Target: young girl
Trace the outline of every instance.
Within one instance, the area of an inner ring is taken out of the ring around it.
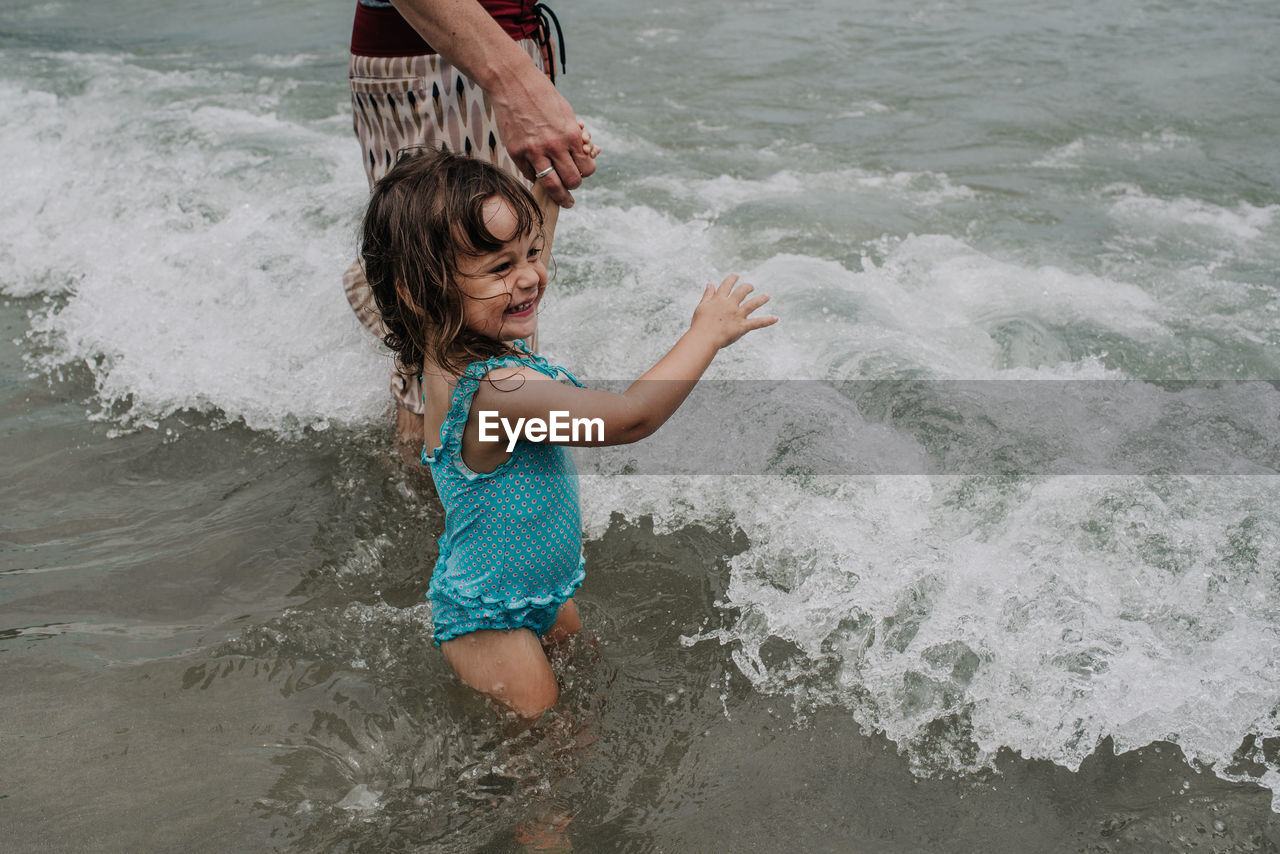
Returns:
[[[462,682],[498,700],[526,721],[534,721],[558,700],[557,682],[543,647],[575,634],[581,627],[572,596],[584,578],[576,473],[564,445],[610,445],[634,442],[654,432],[680,405],[721,348],[778,318],[750,315],[768,300],[731,274],[719,286],[707,285],[688,330],[665,356],[622,394],[586,389],[569,372],[532,353],[523,343],[534,335],[548,279],[541,234],[544,215],[534,197],[514,179],[485,162],[441,151],[403,159],[376,185],[363,223],[362,250],[367,274],[401,371],[421,374],[425,410],[423,464],[429,466],[445,512],[445,529],[429,591],[435,641]],[[597,419],[598,428],[540,441],[532,429],[514,444],[496,424],[549,423],[558,419]],[[598,151],[584,134],[584,148],[593,155]]]

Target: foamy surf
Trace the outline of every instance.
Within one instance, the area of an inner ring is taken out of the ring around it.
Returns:
[[[595,505],[625,500],[651,514],[661,525],[732,524],[746,531],[752,545],[732,560],[733,576],[724,605],[741,613],[731,628],[686,639],[734,644],[736,663],[759,688],[792,697],[799,709],[834,702],[849,707],[865,727],[886,732],[922,770],[964,771],[989,763],[1001,746],[1074,769],[1108,735],[1122,750],[1169,738],[1197,762],[1227,770],[1246,735],[1275,736],[1275,679],[1280,643],[1273,618],[1278,600],[1271,555],[1280,538],[1280,526],[1256,511],[1279,498],[1274,478],[864,478],[684,480],[659,486],[588,479]]]
[[[11,265],[3,288],[9,296],[54,295],[58,300],[31,320],[32,333],[49,349],[43,365],[85,364],[92,370],[101,402],[136,423],[153,423],[179,410],[214,411],[257,429],[282,430],[364,422],[386,410],[384,357],[355,321],[337,283],[354,253],[354,224],[365,182],[342,139],[325,129],[280,119],[274,112],[287,85],[276,88],[244,75],[149,71],[116,57],[46,56],[64,84],[56,95],[9,85],[0,90],[3,107],[28,118],[5,133],[0,148],[11,161],[24,164],[15,193],[7,196],[0,211],[6,234],[0,252]],[[43,152],[38,160],[21,156],[34,148]]]

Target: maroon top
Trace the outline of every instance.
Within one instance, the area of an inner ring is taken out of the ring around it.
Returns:
[[[374,8],[357,4],[351,40],[351,53],[360,56],[411,56],[437,53],[394,8]],[[518,40],[534,37],[538,29],[538,18],[534,10],[535,0],[478,0],[481,4],[512,38]]]

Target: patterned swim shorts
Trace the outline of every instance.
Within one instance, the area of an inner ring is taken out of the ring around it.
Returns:
[[[355,131],[363,151],[364,165],[370,188],[395,164],[402,150],[446,146],[452,151],[483,157],[527,184],[504,147],[489,101],[482,89],[439,55],[380,57],[351,55],[349,73]],[[343,285],[348,301],[362,324],[380,339],[386,334],[359,258],[345,272]],[[418,381],[392,370],[391,392],[398,405],[418,415],[423,412]],[[517,42],[543,71],[547,67],[542,48],[532,38]]]
[[[530,604],[520,608],[509,608],[501,604],[487,605],[479,600],[453,595],[433,583],[427,595],[427,600],[431,607],[433,626],[433,639],[436,646],[465,634],[482,630],[510,631],[520,629],[529,629],[540,638],[553,627],[563,603],[555,602],[542,606]]]

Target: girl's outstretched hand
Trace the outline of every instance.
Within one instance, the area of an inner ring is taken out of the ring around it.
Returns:
[[[778,317],[766,315],[751,317],[752,313],[769,301],[769,296],[764,294],[751,295],[755,286],[745,282],[739,283],[739,276],[730,273],[718,286],[708,283],[701,300],[694,312],[691,331],[700,336],[707,336],[719,349],[728,346],[750,331],[777,323]]]

